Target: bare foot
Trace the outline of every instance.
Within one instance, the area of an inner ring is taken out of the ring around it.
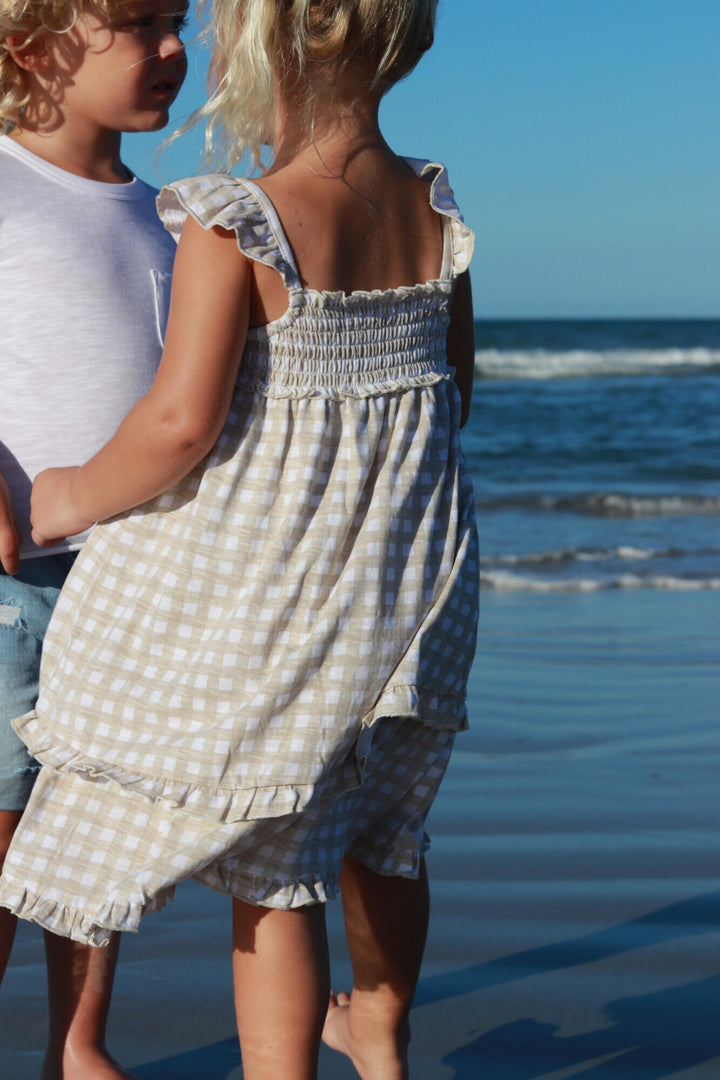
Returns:
[[[383,1010],[378,998],[379,991],[370,992],[354,990],[352,995],[342,992],[331,995],[322,1035],[323,1043],[349,1057],[362,1080],[408,1080],[407,1049],[409,1041],[409,1026],[405,1021],[400,1032],[384,1034],[382,1030],[383,1024],[377,1022]]]
[[[131,1074],[121,1068],[106,1052],[93,1048],[84,1048],[80,1051],[67,1049],[61,1059],[49,1050],[46,1055],[40,1080],[134,1080]]]

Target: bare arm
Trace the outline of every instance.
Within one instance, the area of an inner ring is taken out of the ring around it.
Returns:
[[[220,229],[206,231],[189,218],[181,235],[175,265],[169,323],[163,355],[153,386],[125,417],[112,439],[81,468],[45,470],[35,481],[32,500],[33,538],[36,543],[47,545],[156,496],[185,476],[210,450],[220,434],[228,412],[247,331],[252,270],[249,261],[239,252],[234,234]]]
[[[9,491],[4,480],[0,475],[0,564],[7,574],[16,574],[19,569],[19,548],[20,538],[15,523]]]
[[[470,411],[474,373],[475,348],[473,308],[470,277],[467,271],[458,277],[452,302],[450,327],[448,331],[447,344],[448,361],[456,370],[455,380],[460,392],[461,400],[461,427],[467,422]]]

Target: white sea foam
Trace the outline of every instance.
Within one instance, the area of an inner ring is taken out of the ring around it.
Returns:
[[[653,559],[682,557],[686,553],[673,548],[662,550],[638,548],[626,545],[611,548],[576,549],[568,548],[516,554],[505,553],[494,556],[481,556],[480,563],[482,567],[526,567],[530,568],[560,566],[575,563],[601,563],[613,560],[632,562],[645,562]],[[719,549],[708,553],[720,555]]]
[[[608,587],[605,582],[598,580],[550,580],[530,577],[505,571],[499,571],[481,572],[480,581],[481,588],[489,589],[500,592],[517,592],[526,591],[536,593],[549,593],[592,592],[601,591]]]
[[[720,498],[711,496],[675,495],[647,496],[610,493],[594,493],[568,502],[574,502],[576,511],[598,516],[614,518],[634,518],[720,514]]]
[[[709,369],[720,368],[720,350],[707,348],[634,349],[616,348],[596,351],[590,350],[556,351],[542,349],[521,351],[489,349],[475,351],[475,365],[477,376],[489,379],[551,379],[617,375],[665,374],[690,369]]]
[[[517,574],[502,570],[481,572],[481,587],[500,592],[528,592],[544,594],[573,593],[587,593],[614,590],[638,590],[695,591],[720,590],[720,577],[707,578],[703,579],[670,575],[653,575],[623,574],[610,577],[594,579],[583,579],[579,578],[552,580]]]
[[[531,511],[572,513],[592,517],[619,518],[639,518],[670,517],[696,515],[705,516],[720,515],[720,497],[716,496],[670,494],[666,495],[639,495],[597,491],[568,496],[553,496],[542,493],[525,493],[477,499],[478,511],[519,509]]]
[[[577,554],[580,561],[598,561],[607,557],[614,557],[628,561],[643,561],[662,556],[666,556],[677,553],[670,551],[662,552],[658,552],[653,549],[640,549],[626,545],[622,545],[606,553],[602,550],[591,553],[587,555],[581,551]]]

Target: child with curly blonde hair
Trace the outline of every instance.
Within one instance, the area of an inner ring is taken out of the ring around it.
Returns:
[[[156,217],[154,190],[131,174],[120,159],[121,132],[161,129],[185,74],[185,58],[179,36],[184,20],[183,4],[159,0],[0,0],[0,292],[6,314],[0,350],[3,414],[0,457],[0,865],[40,768],[12,728],[10,721],[33,707],[37,694],[42,641],[55,600],[84,537],[42,548],[31,541],[30,490],[34,475],[52,465],[69,464],[93,454],[114,432],[123,415],[151,385],[160,358],[174,247]],[[50,1001],[50,1038],[42,1080],[115,1080],[122,1075],[104,1051],[104,1027],[117,948],[117,935],[105,954],[48,933],[46,937]],[[0,979],[4,972],[15,932],[16,918],[4,909],[0,915]]]
[[[53,469],[37,477],[33,498],[33,537],[42,544],[99,522],[72,571],[47,636],[39,701],[16,726],[44,766],[5,864],[0,900],[14,912],[77,940],[103,945],[114,930],[131,930],[190,876],[233,896],[236,1008],[245,1080],[313,1080],[321,1040],[350,1057],[363,1080],[403,1080],[408,1074],[409,1012],[422,958],[428,914],[424,821],[444,772],[456,732],[466,726],[466,681],[474,650],[477,609],[477,556],[472,489],[458,440],[469,406],[474,360],[472,308],[467,270],[473,246],[441,164],[396,156],[379,132],[378,111],[383,94],[414,66],[433,39],[435,0],[213,0],[214,94],[204,108],[209,152],[226,168],[271,138],[273,165],[257,182],[220,173],[177,182],[159,196],[160,217],[179,240],[166,345],[156,381],[104,448],[82,467]],[[340,890],[354,975],[352,994],[331,994],[323,904]],[[31,855],[42,844],[42,867]]]

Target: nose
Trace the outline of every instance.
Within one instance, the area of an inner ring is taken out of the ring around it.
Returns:
[[[184,54],[185,48],[178,31],[172,30],[164,34],[161,40],[158,50],[159,54],[163,59],[170,58],[178,54]]]

